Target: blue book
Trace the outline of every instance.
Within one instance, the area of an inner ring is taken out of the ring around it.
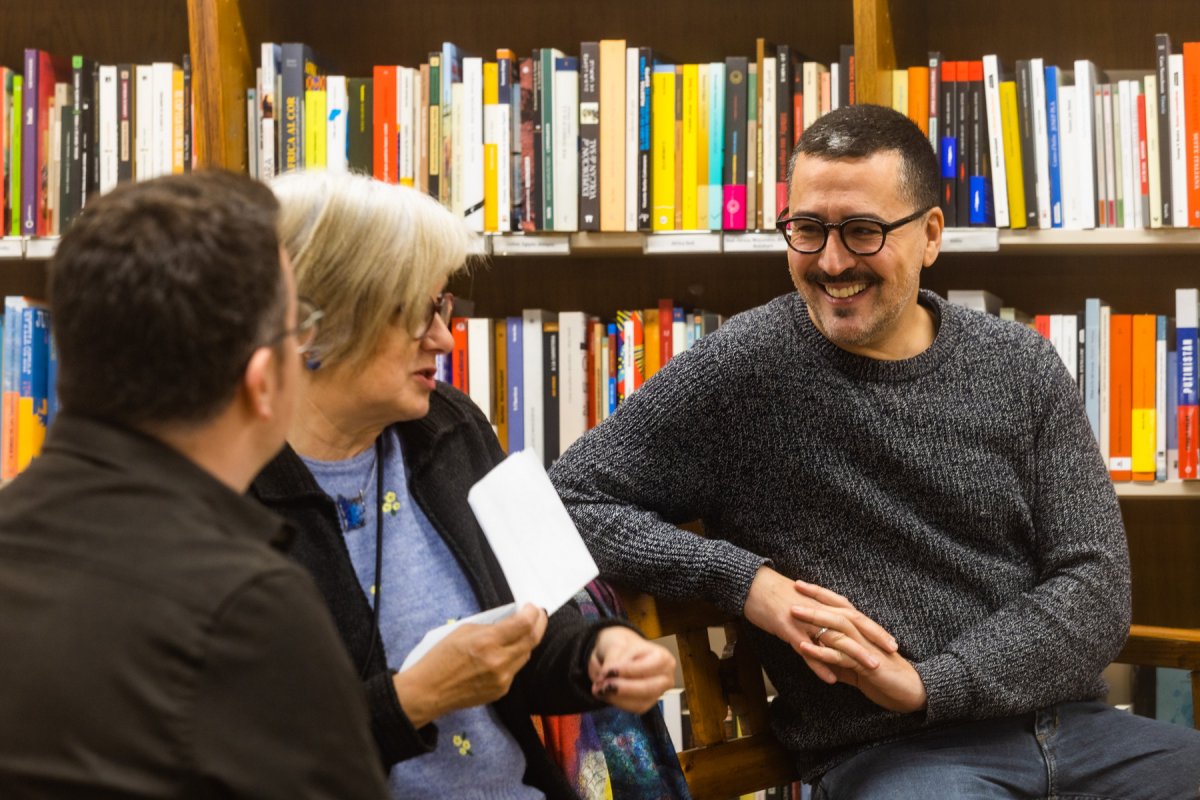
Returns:
[[[506,317],[506,326],[508,426],[508,436],[507,449],[510,454],[519,452],[525,448],[524,407],[522,400],[524,388],[523,327],[522,317]]]
[[[1177,420],[1178,400],[1178,353],[1171,349],[1167,354],[1167,375],[1166,420],[1168,477],[1173,479],[1178,478],[1178,424]]]
[[[59,410],[57,388],[58,366],[56,346],[52,326],[49,331],[48,352],[47,386],[48,394],[48,405],[47,428],[53,424]]]
[[[651,192],[650,188],[651,172],[651,77],[653,69],[653,60],[651,48],[646,47],[638,47],[638,175],[637,198],[637,229],[647,231],[651,230]]]
[[[18,470],[24,469],[34,457],[40,454],[46,431],[48,408],[47,372],[49,347],[48,334],[48,311],[43,307],[31,303],[21,313],[19,385],[18,406],[18,437],[17,442]]]
[[[715,62],[709,65],[709,121],[708,190],[707,229],[718,231],[722,230],[722,211],[724,203],[723,187],[724,165],[726,65],[720,62]]]
[[[610,372],[608,380],[607,394],[608,404],[607,412],[609,416],[616,411],[618,403],[617,388],[620,382],[621,376],[619,371],[615,375]],[[618,327],[615,323],[608,323],[606,330],[607,337],[610,337],[610,342],[615,340],[619,341],[621,333]],[[621,365],[621,360],[619,357],[616,362]]]
[[[1051,223],[1052,228],[1063,228],[1061,160],[1062,156],[1059,127],[1059,89],[1062,82],[1060,69],[1056,66],[1049,66],[1044,68],[1047,111],[1049,167],[1049,184]]]
[[[1167,481],[1168,466],[1167,445],[1167,430],[1170,426],[1171,418],[1167,416],[1167,382],[1164,378],[1168,368],[1167,351],[1168,319],[1166,315],[1158,315],[1156,321],[1156,369],[1155,373],[1156,385],[1155,407],[1156,413],[1155,481]]]

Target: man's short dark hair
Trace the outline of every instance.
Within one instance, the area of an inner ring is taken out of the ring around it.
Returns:
[[[895,110],[878,105],[856,104],[838,109],[822,116],[803,133],[793,152],[788,168],[789,191],[796,157],[800,154],[826,160],[867,158],[881,151],[897,151],[901,159],[900,192],[917,208],[935,207],[939,204],[940,172],[939,160],[927,137],[913,121]]]
[[[122,185],[89,204],[64,235],[49,268],[49,294],[59,365],[58,386],[60,405],[67,411],[129,425],[144,423],[191,424],[209,421],[232,399],[252,351],[284,327],[287,299],[281,272],[276,227],[278,204],[269,188],[243,175],[213,170]]]

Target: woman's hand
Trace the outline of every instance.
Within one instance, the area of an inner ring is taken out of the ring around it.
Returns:
[[[648,641],[628,627],[606,627],[598,634],[588,665],[589,676],[592,681],[592,692],[595,697],[621,709],[640,714],[651,708],[668,688],[674,685],[675,659],[666,648]]]
[[[527,603],[515,613],[497,622],[485,625],[463,624],[448,635],[410,668],[393,676],[393,685],[402,708],[412,724],[418,728],[452,711],[491,703],[507,694],[516,675],[528,661],[532,651],[542,639],[548,622],[546,612]]]

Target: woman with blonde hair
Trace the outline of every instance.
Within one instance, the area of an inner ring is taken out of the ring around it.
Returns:
[[[281,205],[280,239],[295,269],[298,291],[324,311],[286,448],[255,480],[251,493],[291,522],[296,532],[289,553],[315,577],[368,694],[374,736],[395,797],[524,798],[576,796],[542,748],[529,715],[567,713],[611,705],[640,714],[673,682],[673,656],[617,621],[587,622],[571,604],[550,615],[529,605],[493,625],[461,625],[406,671],[395,671],[428,629],[513,600],[502,572],[466,502],[467,490],[504,457],[490,424],[466,396],[435,379],[435,359],[453,346],[448,327],[453,301],[445,283],[468,262],[471,236],[459,219],[421,192],[352,175],[317,172],[286,175],[272,183]]]

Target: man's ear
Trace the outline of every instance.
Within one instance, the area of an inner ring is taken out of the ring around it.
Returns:
[[[256,349],[250,358],[243,374],[242,385],[247,409],[256,416],[267,419],[273,415],[275,401],[279,388],[280,371],[276,362],[278,357],[275,348],[264,346]]]
[[[923,268],[932,266],[939,254],[945,222],[944,216],[940,208],[934,208],[930,212],[925,225],[925,232],[927,239],[923,256]]]

